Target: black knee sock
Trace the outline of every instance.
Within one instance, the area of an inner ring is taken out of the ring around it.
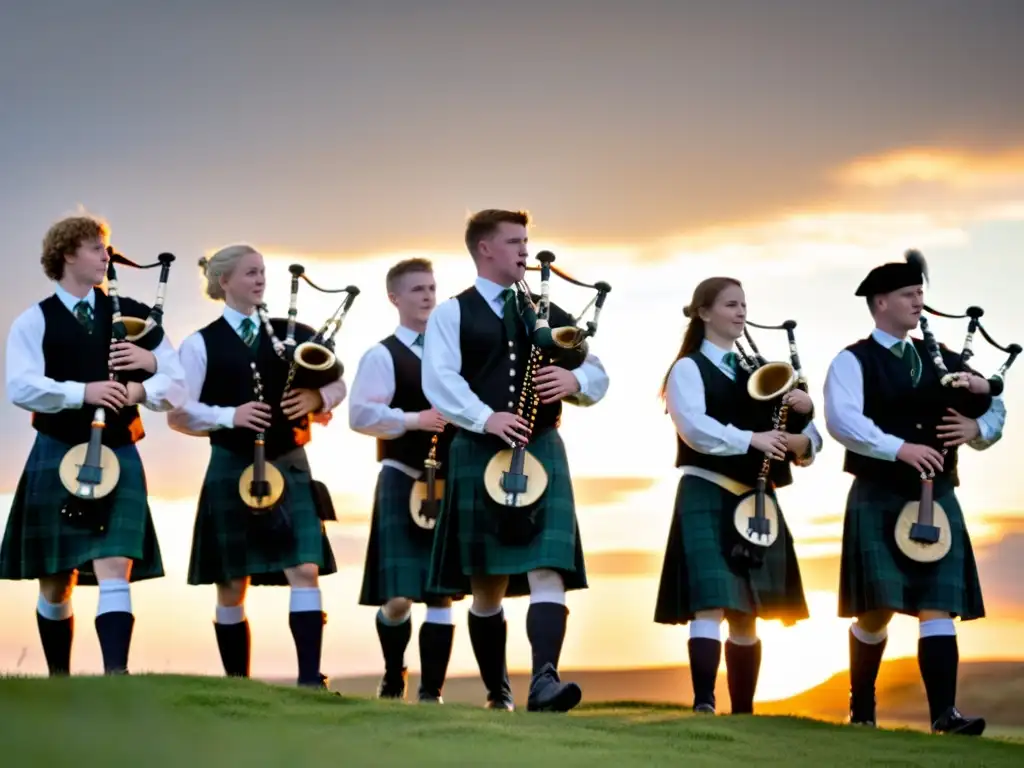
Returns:
[[[65,676],[70,674],[70,659],[74,629],[74,615],[62,620],[55,620],[47,619],[36,611],[37,624],[44,655],[46,659],[50,676]]]
[[[922,637],[918,643],[918,661],[929,704],[931,722],[938,720],[948,708],[955,705],[959,656],[957,637],[954,635]]]
[[[289,615],[289,624],[296,648],[298,667],[298,684],[304,686],[320,686],[322,682],[320,667],[322,650],[323,628],[327,618],[323,611],[292,611]]]
[[[478,665],[483,683],[488,691],[488,700],[495,700],[506,692],[510,692],[506,661],[507,627],[503,610],[496,614],[484,618],[469,611],[468,626],[471,643]]]
[[[531,603],[527,611],[526,624],[527,635],[532,648],[532,675],[537,675],[546,664],[552,664],[557,669],[564,640],[567,624],[568,609],[563,604],[546,603]]]
[[[378,611],[375,622],[377,634],[379,639],[385,664],[385,676],[393,681],[400,681],[405,667],[405,653],[411,637],[411,615],[407,616],[405,620],[397,624],[387,624],[382,612]]]
[[[850,675],[850,717],[855,722],[876,722],[875,686],[887,642],[887,638],[876,644],[862,643],[850,629],[849,636]]]
[[[100,645],[106,674],[123,674],[127,672],[129,653],[135,618],[132,613],[120,611],[114,611],[96,615],[95,624]]]
[[[690,671],[694,695],[693,700],[694,708],[702,704],[707,704],[713,708],[716,706],[715,689],[721,659],[722,643],[718,640],[699,637],[691,637],[688,641]]]
[[[422,699],[440,699],[452,651],[454,635],[454,626],[450,624],[441,624],[424,622],[421,626],[419,633],[419,650],[421,669],[421,677],[418,695]]]
[[[753,700],[756,690],[761,660],[761,642],[759,638],[753,645],[740,645],[727,640],[725,644],[725,657],[727,668],[727,679],[731,702],[731,710],[733,714],[753,714]]]
[[[214,623],[215,631],[219,652],[226,675],[237,677],[250,677],[251,641],[250,626],[246,618],[240,622],[230,624]]]

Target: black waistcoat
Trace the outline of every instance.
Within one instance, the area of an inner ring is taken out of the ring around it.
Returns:
[[[517,319],[515,338],[509,338],[502,319],[498,317],[475,287],[470,287],[456,296],[460,309],[460,328],[461,374],[475,394],[494,411],[517,412],[531,348],[531,343],[522,318]],[[545,405],[538,403],[533,429],[534,435],[560,424],[561,401]],[[552,327],[566,324],[565,313],[552,304],[550,316]]]
[[[916,388],[904,361],[869,336],[847,347],[859,362],[863,373],[864,415],[871,420],[884,432],[909,442],[928,445],[942,451],[942,441],[935,431],[948,407],[953,407],[964,415],[979,416],[990,408],[992,397],[971,394],[943,386],[922,340],[912,339],[922,363],[922,375]],[[846,450],[844,458],[844,471],[877,482],[896,492],[915,498],[919,495],[921,478],[917,471],[902,461],[891,462],[872,458]],[[959,484],[957,469],[957,451],[956,447],[947,449],[943,472],[935,477],[936,495]],[[963,370],[959,356],[943,347],[941,351],[945,365],[951,373]]]
[[[91,335],[55,294],[40,302],[45,324],[43,340],[44,375],[59,382],[72,381],[87,383],[107,380],[112,311],[109,296],[97,289],[95,295],[93,331]],[[32,426],[41,433],[71,444],[88,441],[95,407],[84,403],[81,408],[64,410],[56,413],[32,413]],[[106,409],[102,443],[113,448],[137,442],[145,436],[138,406],[132,404],[116,414]],[[118,297],[122,313],[146,318],[149,312],[148,307],[127,297]]]
[[[395,439],[377,439],[377,460],[390,459],[415,469],[422,469],[430,450],[432,437],[437,434],[438,440],[435,457],[441,464],[436,473],[438,479],[445,478],[448,448],[455,433],[453,426],[449,426],[440,434],[422,430],[410,430]],[[421,381],[421,359],[394,334],[380,342],[391,355],[395,376],[395,391],[388,405],[406,412],[428,411],[431,407],[423,392]]]
[[[737,369],[735,382],[730,379],[699,351],[686,356],[695,362],[700,372],[705,392],[705,408],[707,415],[724,424],[730,424],[739,429],[757,432],[772,431],[775,405],[752,399],[747,392],[748,374],[741,368]],[[745,455],[717,456],[701,453],[689,447],[677,433],[677,451],[676,466],[690,465],[718,473],[750,486],[755,484],[764,459],[764,453],[751,446]],[[771,460],[769,467],[769,484],[777,488],[785,487],[793,482],[790,461]],[[786,432],[798,433],[807,427],[807,417],[789,410],[787,417]]]
[[[207,405],[237,407],[256,399],[251,364],[254,360],[262,381],[263,401],[271,407],[271,426],[265,433],[265,450],[267,459],[272,460],[310,441],[309,416],[292,421],[287,420],[280,405],[288,372],[288,364],[277,356],[263,325],[259,325],[258,340],[250,350],[223,316],[200,330],[207,350],[207,369],[199,400]],[[256,433],[249,428],[211,429],[209,436],[212,445],[220,446],[240,455],[253,455]],[[284,340],[286,331],[286,321],[274,317],[272,324],[277,338]],[[297,329],[296,338],[298,343],[304,341]]]

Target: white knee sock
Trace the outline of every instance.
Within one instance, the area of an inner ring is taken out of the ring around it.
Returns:
[[[876,632],[870,632],[864,629],[857,623],[851,624],[851,631],[855,638],[860,642],[869,645],[876,645],[887,639],[887,627],[884,627]]]
[[[227,606],[217,605],[216,608],[215,620],[217,624],[226,625],[240,624],[245,621],[246,617],[244,607],[244,603],[236,606]]]
[[[321,592],[319,587],[291,587],[289,612],[313,612],[322,610]]]
[[[956,636],[955,624],[951,618],[944,618],[942,619],[933,619],[920,622],[919,629],[921,638],[941,636]]]
[[[426,610],[425,623],[429,623],[449,625],[453,625],[452,607],[430,607],[428,606]]]
[[[99,599],[97,609],[97,616],[107,613],[117,612],[132,613],[132,607],[129,581],[123,579],[106,579],[99,582]]]
[[[39,615],[46,619],[53,621],[62,621],[70,618],[73,614],[71,600],[69,599],[60,603],[50,603],[41,595],[39,595],[37,606],[37,611]]]
[[[721,637],[720,631],[721,627],[719,621],[707,619],[695,619],[689,623],[689,637],[692,639],[707,639],[721,642]]]

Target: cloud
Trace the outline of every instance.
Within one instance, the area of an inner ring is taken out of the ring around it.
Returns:
[[[586,568],[588,576],[623,577],[648,577],[657,576],[661,573],[663,557],[663,552],[645,551],[605,551],[586,554]]]
[[[1011,189],[1018,192],[1024,184],[1024,147],[1011,147],[1000,151],[984,153],[955,148],[911,147],[856,159],[838,168],[834,174],[835,181],[844,186],[891,188],[910,183],[940,184],[952,189],[972,190],[977,189]]]
[[[573,492],[577,506],[598,505],[614,505],[624,501],[632,496],[649,490],[659,482],[657,478],[643,477],[607,477],[579,476],[573,478]]]

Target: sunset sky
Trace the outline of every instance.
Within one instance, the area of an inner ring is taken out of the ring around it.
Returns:
[[[288,307],[288,264],[300,261],[317,284],[362,289],[336,341],[349,383],[362,351],[392,331],[397,318],[384,293],[384,274],[394,260],[417,254],[434,259],[440,298],[461,291],[476,275],[461,242],[466,214],[484,207],[526,208],[532,213],[531,253],[549,247],[562,268],[584,281],[606,280],[613,285],[593,347],[611,375],[609,395],[591,410],[566,407],[564,426],[592,589],[572,595],[563,669],[686,663],[686,630],[652,623],[657,583],[677,479],[673,427],[656,395],[683,332],[682,308],[701,278],[726,273],[745,282],[751,321],[774,324],[793,317],[803,365],[819,412],[826,367],[842,347],[870,332],[870,317],[853,290],[868,269],[918,247],[931,265],[927,303],[949,313],[981,304],[986,326],[1000,343],[1024,342],[1024,307],[1019,294],[1024,237],[1024,102],[1020,98],[1024,7],[1012,0],[896,2],[520,2],[515,4],[371,1],[345,4],[240,2],[151,4],[49,1],[6,8],[0,18],[0,197],[9,242],[0,314],[5,333],[15,316],[50,290],[37,260],[48,224],[80,206],[111,221],[114,246],[138,262],[175,252],[164,322],[175,344],[218,315],[221,306],[201,298],[198,258],[229,242],[248,240],[267,256],[270,310],[283,317]],[[163,417],[146,411],[144,454],[167,577],[135,587],[132,669],[221,674],[212,627],[214,590],[184,584],[196,498],[209,452],[207,441],[170,432]],[[759,699],[787,697],[846,667],[845,622],[835,618],[841,517],[851,477],[841,472],[842,449],[826,435],[823,454],[780,495],[801,559],[812,618],[792,630],[761,624],[765,645]],[[987,452],[962,451],[961,494],[979,559],[989,618],[959,628],[964,659],[1019,654],[1024,602],[1015,575],[1024,552],[1024,498],[1018,486],[1024,371],[1008,375],[1006,437]],[[329,484],[342,520],[329,526],[341,572],[322,581],[328,620],[323,667],[332,677],[381,670],[372,608],[356,606],[376,470],[373,440],[348,430],[346,401],[308,449],[315,476]],[[34,619],[35,584],[0,582],[0,671],[45,672]],[[287,589],[250,591],[254,675],[293,676],[296,658],[287,625]],[[33,439],[29,416],[4,400],[0,407],[0,525]],[[97,591],[78,590],[75,671],[103,669],[92,623]],[[529,669],[524,600],[508,602],[510,667]],[[317,328],[335,309],[334,299],[301,285],[298,319]],[[122,291],[151,303],[158,273],[120,270]],[[476,673],[461,603],[451,672]],[[898,618],[887,657],[916,653],[916,625]],[[591,294],[554,278],[552,299],[577,314]],[[959,351],[967,323],[933,318],[937,338]],[[977,337],[975,364],[988,376],[1006,357]],[[763,354],[788,360],[784,333],[757,332]],[[415,638],[406,661],[419,669]]]

